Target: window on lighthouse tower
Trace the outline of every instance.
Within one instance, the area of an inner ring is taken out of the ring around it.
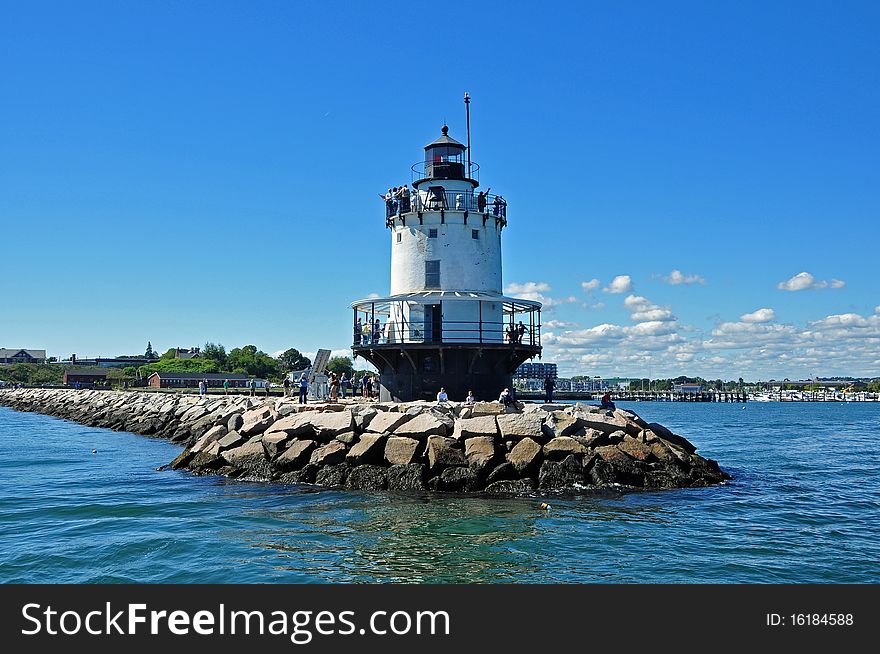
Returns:
[[[440,288],[440,260],[425,260],[425,288]]]

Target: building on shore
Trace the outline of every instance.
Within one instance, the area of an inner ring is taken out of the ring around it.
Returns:
[[[77,358],[74,354],[70,359],[57,362],[61,365],[70,366],[86,366],[108,368],[138,367],[157,362],[157,358],[151,359],[133,356],[129,357],[113,357]]]
[[[148,377],[148,386],[155,388],[197,388],[200,381],[207,381],[210,388],[223,388],[224,382],[228,380],[230,388],[243,389],[249,389],[251,378],[245,374],[227,373],[155,372]],[[264,379],[255,379],[256,387],[262,389],[266,387],[268,381]]]
[[[46,362],[46,349],[27,349],[5,348],[0,348],[0,363],[5,364],[23,363],[40,364]]]
[[[104,384],[107,380],[107,376],[110,371],[108,368],[94,367],[78,367],[65,369],[63,374],[62,383],[68,386],[72,386],[76,384],[85,385]]]
[[[557,364],[553,363],[528,362],[520,365],[516,370],[514,376],[517,379],[530,379],[528,380],[538,379],[543,381],[549,374],[555,381],[558,377],[558,373]]]
[[[391,260],[390,296],[353,302],[353,355],[363,357],[379,369],[381,401],[404,401],[434,398],[442,386],[453,400],[463,400],[470,390],[480,399],[496,399],[503,388],[511,386],[514,372],[520,364],[541,354],[541,303],[502,295],[501,235],[508,222],[506,200],[479,189],[479,166],[470,160],[468,147],[449,136],[445,125],[439,138],[426,146],[424,160],[412,166],[412,189],[404,187],[386,196],[385,225],[390,232]]]
[[[196,347],[190,348],[188,349],[176,347],[175,358],[178,359],[191,359],[200,357],[200,348]]]
[[[703,389],[701,384],[697,383],[680,383],[673,385],[673,392],[678,393],[689,394],[696,394],[702,392]]]

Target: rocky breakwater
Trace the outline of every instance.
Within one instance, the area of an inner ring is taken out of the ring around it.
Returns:
[[[506,409],[498,403],[479,402],[474,405],[421,403],[397,404],[368,403],[299,405],[290,399],[266,400],[233,396],[211,397],[123,392],[22,389],[0,391],[0,404],[24,411],[36,411],[90,425],[167,438],[186,447],[169,466],[199,474],[214,474],[237,478],[366,490],[477,492],[508,494],[532,492],[585,492],[610,486],[658,489],[705,486],[731,479],[714,461],[699,456],[690,441],[627,410],[605,411],[590,405],[526,404],[522,410]]]

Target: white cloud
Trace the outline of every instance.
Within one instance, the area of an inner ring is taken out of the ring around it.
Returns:
[[[842,288],[847,284],[842,280],[834,279],[830,282],[816,279],[811,273],[805,271],[799,273],[788,279],[777,284],[777,288],[781,290],[793,292],[810,289],[822,289],[830,287],[835,289]]]
[[[777,289],[789,291],[798,291],[815,287],[816,282],[813,276],[807,272],[801,272],[785,281],[781,282],[777,285]]]
[[[670,272],[671,273],[663,278],[666,283],[672,285],[682,285],[705,284],[705,279],[700,276],[695,274],[690,275],[686,275],[677,269]]]
[[[880,305],[879,305],[874,308],[874,313],[876,314],[880,314]]]
[[[810,327],[820,330],[845,328],[850,329],[860,329],[880,326],[880,320],[875,316],[865,318],[858,314],[852,313],[830,315],[820,320],[809,323]]]
[[[550,285],[545,282],[527,282],[523,284],[517,283],[511,283],[506,286],[504,290],[505,294],[512,294],[521,295],[548,292],[551,290]]]
[[[570,328],[579,326],[579,324],[574,322],[569,322],[558,320],[553,319],[544,321],[542,326],[545,328],[551,329]]]
[[[600,285],[600,280],[596,278],[592,279],[593,280],[585,281],[581,282],[581,286],[585,292],[591,292],[597,289]]]
[[[632,291],[632,281],[630,275],[619,275],[614,277],[607,287],[603,289],[604,292],[614,294],[620,294]]]
[[[624,301],[624,305],[631,315],[631,319],[637,322],[652,321],[675,321],[676,318],[668,307],[661,307],[655,304],[643,296],[629,295]]]
[[[740,318],[741,321],[749,323],[764,323],[772,321],[776,319],[775,311],[771,308],[761,308],[751,313],[743,314]]]
[[[578,302],[578,298],[571,296],[563,298],[553,298],[543,294],[552,290],[549,284],[545,282],[530,282],[523,283],[510,283],[504,289],[505,294],[528,300],[541,302],[548,309],[561,304]]]
[[[377,299],[381,297],[378,293],[370,293],[367,297],[367,299]]]

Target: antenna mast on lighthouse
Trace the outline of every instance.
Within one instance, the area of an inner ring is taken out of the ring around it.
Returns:
[[[464,92],[464,101],[466,108],[467,137],[467,161],[468,177],[471,178],[471,144],[470,131],[469,112],[470,96],[468,92]]]

